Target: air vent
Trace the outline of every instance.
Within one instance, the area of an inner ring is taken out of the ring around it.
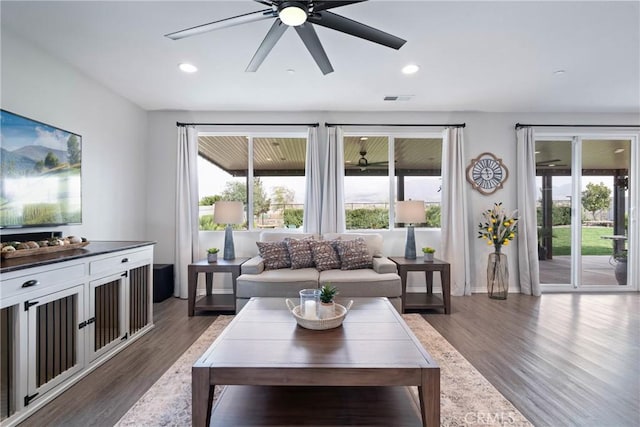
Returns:
[[[384,101],[408,101],[412,99],[414,95],[396,95],[394,96],[386,96],[384,97]]]

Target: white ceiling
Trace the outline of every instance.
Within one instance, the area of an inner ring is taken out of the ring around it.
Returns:
[[[322,27],[314,27],[336,72],[323,76],[295,32],[288,30],[256,73],[243,72],[271,25],[271,20],[246,24],[175,41],[163,37],[165,33],[265,8],[252,0],[218,1],[43,1],[1,1],[1,28],[14,33],[73,66],[146,110],[217,110],[412,111],[559,112],[640,113],[640,1],[608,2],[501,1],[497,2],[370,1],[337,8],[332,11],[406,39],[407,43],[398,51]],[[199,72],[190,76],[177,70],[179,62],[191,62],[199,67]],[[410,61],[422,66],[418,74],[405,77],[399,70]],[[414,95],[409,102],[382,101],[386,95]],[[553,73],[560,69],[567,71],[560,76]]]

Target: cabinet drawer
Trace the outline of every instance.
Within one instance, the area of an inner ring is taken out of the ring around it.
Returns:
[[[142,250],[140,251],[123,253],[119,255],[105,258],[90,262],[90,275],[94,275],[98,273],[107,272],[114,272],[121,269],[124,270],[128,269],[130,265],[145,261],[152,260],[152,251],[148,250]]]
[[[55,269],[51,269],[43,272],[27,274],[6,280],[2,279],[1,286],[2,299],[6,299],[24,293],[42,289],[61,283],[67,283],[71,284],[78,279],[82,280],[84,277],[84,264],[78,264]]]

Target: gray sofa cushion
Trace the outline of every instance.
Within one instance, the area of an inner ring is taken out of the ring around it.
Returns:
[[[262,257],[258,255],[250,259],[241,265],[241,274],[259,274],[263,272],[265,268],[264,263]]]
[[[397,267],[395,263],[386,257],[377,257],[373,259],[373,269],[378,273],[397,273]]]
[[[402,288],[400,278],[397,274],[391,273],[380,274],[371,269],[347,270],[333,270],[320,271],[319,286],[320,287],[327,283],[338,288],[341,297],[400,297],[402,294]]]
[[[236,296],[239,298],[262,297],[299,297],[298,290],[309,288],[318,288],[319,272],[314,268],[306,268],[293,270],[289,269],[266,270],[259,274],[243,274],[238,277],[237,281]]]

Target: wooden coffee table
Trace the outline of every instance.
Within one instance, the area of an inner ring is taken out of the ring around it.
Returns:
[[[423,426],[440,426],[440,368],[425,350],[401,317],[386,298],[354,298],[354,304],[341,327],[323,331],[313,331],[298,327],[283,298],[252,298],[209,348],[195,363],[192,369],[192,425],[197,426],[208,426],[211,418],[214,385],[294,386],[417,386]],[[247,409],[251,409],[251,402],[247,401]]]

